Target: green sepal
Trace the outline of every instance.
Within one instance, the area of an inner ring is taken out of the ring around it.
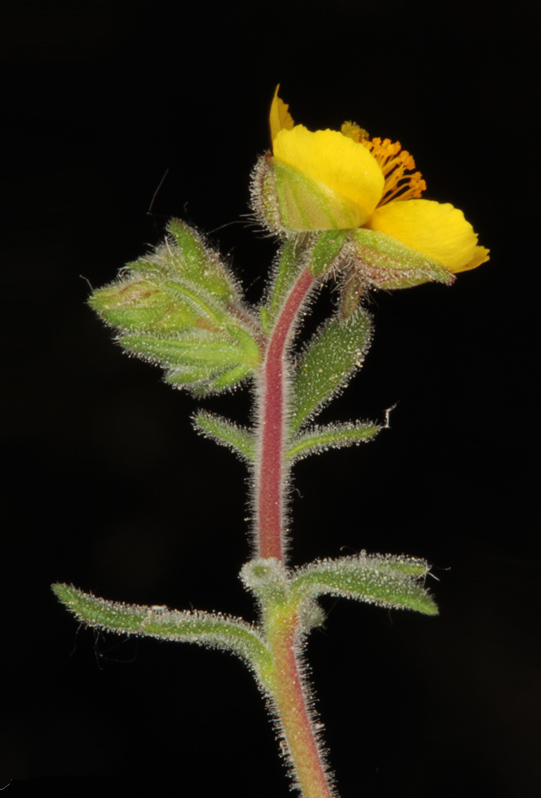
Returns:
[[[330,448],[343,448],[370,440],[377,435],[382,427],[371,422],[354,422],[324,426],[313,426],[296,435],[290,443],[287,452],[287,457],[293,462],[313,454],[328,450]]]
[[[292,596],[297,595],[309,600],[324,595],[351,598],[385,607],[414,610],[429,615],[436,615],[438,611],[435,602],[423,585],[424,579],[429,570],[428,563],[419,559],[386,555],[369,555],[362,552],[357,556],[351,556],[342,558],[317,561],[296,570],[291,580],[290,591]]]
[[[399,289],[411,287],[432,281],[451,284],[455,281],[454,274],[440,262],[404,244],[388,234],[363,228],[350,231],[347,253],[356,264],[356,270],[361,272],[365,285],[375,288],[390,289]]]
[[[350,200],[328,187],[323,182],[311,177],[305,172],[273,158],[267,165],[267,175],[262,171],[261,191],[263,202],[263,207],[258,214],[262,219],[266,218],[268,226],[272,229],[277,226],[287,233],[328,230],[348,230],[356,227],[358,223],[357,215]]]
[[[118,329],[118,342],[129,353],[163,367],[166,371],[166,381],[178,387],[185,387],[197,394],[207,394],[233,388],[260,367],[259,325],[243,305],[236,282],[216,252],[206,245],[199,234],[179,220],[172,220],[168,228],[170,236],[165,243],[145,257],[127,265],[115,282],[94,292],[89,303],[105,321]]]
[[[350,231],[348,230],[329,230],[320,234],[316,243],[311,252],[309,269],[313,275],[320,275],[328,268],[338,256]]]
[[[213,439],[217,443],[223,445],[233,450],[243,458],[249,462],[255,462],[255,439],[253,433],[245,427],[241,427],[229,420],[206,411],[198,411],[192,418],[195,429],[206,437]]]
[[[307,347],[297,363],[292,387],[290,419],[290,431],[295,432],[303,422],[316,413],[346,384],[352,373],[362,365],[363,356],[369,345],[371,337],[371,327],[369,313],[360,309],[345,321],[335,318],[321,327]]]
[[[91,627],[116,633],[150,637],[177,642],[189,642],[209,647],[225,649],[235,653],[259,672],[270,664],[269,654],[263,638],[256,628],[241,619],[221,614],[197,611],[178,611],[159,606],[140,606],[105,600],[66,584],[56,583],[52,588],[57,597],[78,619]]]

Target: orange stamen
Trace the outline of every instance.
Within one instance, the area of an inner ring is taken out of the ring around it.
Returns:
[[[362,128],[356,123],[349,121],[342,124],[341,130],[342,134],[347,137],[352,139],[357,142],[363,141],[364,144],[365,139],[368,139],[368,132]]]
[[[426,188],[426,184],[419,171],[413,172],[415,168],[415,162],[412,156],[406,151],[402,150],[399,142],[392,142],[388,139],[375,138],[371,140],[361,136],[359,141],[370,150],[382,169],[385,180],[383,195],[378,208],[390,201],[399,201],[421,197],[422,193]]]

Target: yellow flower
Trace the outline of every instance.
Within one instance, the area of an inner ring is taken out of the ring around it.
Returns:
[[[287,229],[303,231],[312,230],[362,228],[386,234],[455,273],[475,268],[488,259],[490,251],[477,245],[478,237],[462,212],[448,203],[443,204],[420,198],[426,185],[410,154],[402,149],[400,143],[378,138],[370,140],[365,130],[350,122],[344,123],[341,131],[323,130],[312,132],[302,125],[295,125],[286,104],[279,98],[277,86],[270,112],[270,125],[273,153],[272,166],[278,199],[279,211]]]

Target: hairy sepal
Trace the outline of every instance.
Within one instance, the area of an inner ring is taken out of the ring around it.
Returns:
[[[388,234],[364,228],[359,228],[350,232],[348,242],[343,250],[344,260],[354,263],[356,271],[361,274],[366,287],[390,290],[409,288],[428,282],[439,282],[449,285],[455,281],[453,273],[441,263],[406,245]]]
[[[127,265],[115,282],[94,292],[88,303],[101,315],[104,321],[118,330],[117,341],[128,353],[160,366],[166,370],[166,381],[177,387],[184,387],[198,394],[207,394],[233,388],[260,367],[259,325],[244,307],[238,286],[228,268],[195,230],[178,220],[172,220],[168,226],[169,236],[164,243],[144,258]]]

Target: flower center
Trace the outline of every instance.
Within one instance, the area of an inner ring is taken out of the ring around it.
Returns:
[[[411,199],[421,197],[422,193],[426,188],[426,183],[419,171],[415,171],[415,161],[408,151],[402,150],[399,142],[392,142],[388,139],[375,138],[371,139],[362,139],[362,143],[370,150],[382,169],[385,179],[383,195],[378,207],[392,201]]]
[[[382,169],[385,180],[382,198],[377,207],[381,207],[391,201],[398,201],[422,197],[422,193],[426,188],[426,183],[419,171],[415,171],[415,162],[410,153],[402,149],[399,142],[393,142],[389,139],[374,138],[370,140],[367,132],[358,125],[352,122],[345,122],[340,130],[343,134],[357,142],[362,143],[372,154]]]

